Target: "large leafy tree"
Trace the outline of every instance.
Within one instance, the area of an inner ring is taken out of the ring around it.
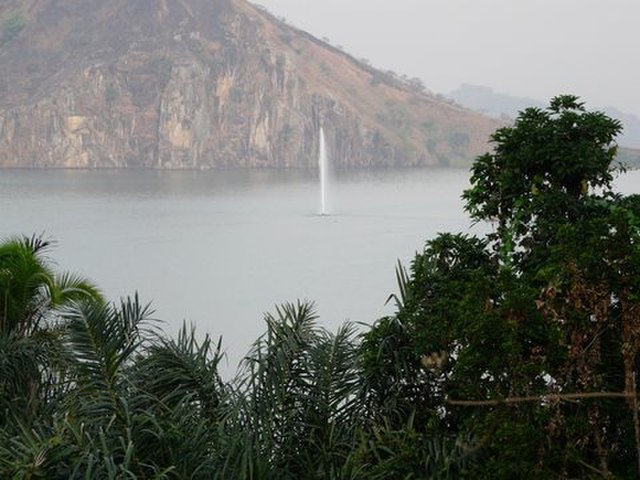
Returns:
[[[524,310],[515,321],[524,324],[519,328],[518,349],[526,354],[523,366],[538,367],[536,374],[550,393],[565,394],[585,393],[587,398],[573,402],[558,401],[552,406],[532,409],[534,414],[543,416],[547,442],[553,441],[545,453],[546,464],[562,473],[584,475],[588,469],[607,477],[613,471],[622,475],[631,475],[629,459],[635,457],[633,422],[637,422],[635,377],[639,348],[638,295],[640,288],[638,267],[640,259],[639,239],[640,198],[633,196],[625,198],[613,193],[611,184],[615,167],[613,163],[616,153],[615,137],[621,130],[620,123],[599,112],[588,112],[575,96],[553,98],[548,110],[530,109],[522,113],[513,127],[499,130],[494,136],[495,151],[478,159],[473,169],[472,186],[464,195],[472,217],[479,220],[496,220],[498,225],[493,241],[500,255],[501,278],[508,278],[508,285],[501,285],[502,297],[492,302],[500,307],[509,302],[517,302],[502,317]],[[628,410],[620,400],[592,401],[587,396],[604,392],[627,394]],[[515,393],[525,396],[528,392],[518,388]],[[514,295],[516,288],[522,295]]]
[[[428,243],[423,253],[416,256],[404,288],[405,296],[391,330],[389,321],[380,322],[366,337],[364,347],[375,398],[402,405],[424,421],[424,429],[454,435],[473,433],[486,458],[481,467],[468,475],[473,478],[566,478],[619,475],[624,478],[637,474],[637,412],[635,380],[640,342],[638,314],[640,306],[640,198],[618,196],[612,191],[618,122],[598,112],[588,112],[575,96],[553,98],[549,109],[528,109],[521,113],[513,126],[502,128],[493,135],[494,151],[475,160],[470,189],[463,194],[472,219],[493,224],[496,229],[484,239],[444,233]],[[402,362],[390,362],[385,345],[399,344],[405,357]],[[385,377],[402,386],[400,390],[383,389]]]

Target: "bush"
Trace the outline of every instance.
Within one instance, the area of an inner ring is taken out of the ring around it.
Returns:
[[[23,29],[26,25],[26,21],[22,14],[18,13],[14,13],[3,23],[2,28],[2,32],[0,36],[0,45],[7,43],[15,38]]]

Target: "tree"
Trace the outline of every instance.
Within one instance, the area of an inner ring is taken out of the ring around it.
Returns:
[[[59,318],[59,309],[79,299],[88,298],[101,301],[100,294],[96,287],[81,277],[69,273],[55,274],[45,255],[52,244],[41,237],[10,239],[0,244],[0,411],[6,414],[0,418],[7,418],[7,411],[26,419],[35,414],[45,401],[57,379],[52,378],[52,372],[47,367],[59,350],[58,333],[56,322]]]
[[[250,351],[239,374],[232,382],[223,382],[217,370],[222,357],[221,342],[213,343],[208,336],[198,341],[194,329],[183,328],[175,340],[166,338],[153,322],[150,306],[141,304],[136,296],[116,304],[105,302],[90,284],[55,274],[44,254],[48,245],[38,238],[7,241],[0,245],[0,265],[4,330],[0,336],[0,404],[4,410],[0,427],[0,477],[5,478],[284,478],[387,479],[419,477],[456,478],[473,455],[467,441],[433,435],[416,424],[417,416],[402,417],[400,405],[382,404],[370,393],[379,385],[374,378],[364,376],[362,366],[371,360],[362,357],[356,328],[348,323],[333,334],[319,327],[311,303],[286,304],[266,316],[267,330]]]
[[[7,281],[2,284],[5,331],[0,332],[0,406],[3,410],[0,425],[0,478],[213,478],[219,458],[211,453],[218,435],[216,427],[222,394],[217,368],[221,355],[206,337],[201,343],[195,340],[195,334],[184,329],[175,341],[166,340],[152,328],[150,307],[141,305],[137,297],[123,300],[119,305],[106,303],[89,283],[59,281],[42,256],[47,242],[30,239],[5,242],[0,248],[1,271]]]
[[[426,430],[455,436],[473,433],[486,458],[468,478],[584,478],[592,475],[630,477],[636,475],[640,444],[633,425],[637,423],[635,376],[640,345],[640,198],[617,196],[611,189],[619,123],[598,112],[588,112],[575,96],[553,98],[549,109],[526,109],[511,127],[502,128],[493,135],[494,151],[478,158],[473,166],[472,185],[463,195],[473,220],[493,222],[497,228],[484,239],[441,233],[414,259],[405,288],[407,297],[395,317],[399,326],[390,332],[384,321],[365,336],[364,352],[376,360],[367,366],[372,374],[391,375],[382,368],[388,360],[381,346],[398,341],[395,331],[401,331],[408,368],[392,370],[405,391],[394,393],[396,402],[412,407]],[[420,403],[410,391],[426,396]]]
[[[621,130],[621,124],[600,112],[588,112],[575,96],[561,96],[553,99],[548,109],[529,108],[520,114],[513,127],[501,128],[492,135],[495,151],[479,157],[472,167],[472,188],[464,192],[467,208],[474,220],[497,222],[497,238],[506,255],[529,240],[544,240],[544,236],[552,235],[556,225],[577,220],[577,209],[590,197],[589,189],[601,188],[610,193],[614,170],[612,163],[618,151],[614,139]],[[533,251],[533,244],[527,250]]]
[[[308,302],[279,306],[275,315],[266,314],[267,331],[255,343],[246,359],[237,381],[232,408],[233,414],[226,423],[228,438],[232,441],[222,478],[351,478],[348,461],[358,437],[358,429],[362,419],[361,399],[359,395],[359,371],[355,345],[355,332],[352,325],[346,324],[334,335],[319,327],[313,305]]]

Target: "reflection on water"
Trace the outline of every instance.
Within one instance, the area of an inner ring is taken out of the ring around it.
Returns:
[[[312,181],[315,173],[303,170],[275,170],[263,169],[257,170],[168,171],[147,170],[4,170],[0,175],[0,189],[5,195],[20,194],[47,196],[52,195],[68,195],[100,197],[104,196],[111,197],[120,195],[138,198],[176,196],[207,196],[242,192],[247,190],[301,181]]]
[[[238,360],[263,329],[262,314],[280,302],[308,299],[316,301],[321,323],[333,328],[346,320],[369,323],[390,312],[384,301],[395,288],[394,268],[398,258],[407,263],[426,240],[441,231],[467,231],[469,224],[461,206],[460,193],[468,184],[468,171],[443,168],[439,170],[376,170],[340,172],[332,183],[330,216],[318,216],[318,173],[300,170],[185,171],[0,171],[0,206],[2,213],[1,236],[44,232],[60,243],[53,256],[63,268],[80,272],[95,280],[112,300],[138,290],[143,300],[153,301],[158,317],[168,322],[168,330],[175,331],[185,319],[196,324],[199,331],[223,336],[233,370]],[[638,192],[640,184],[638,172],[632,172],[617,182],[624,193]]]

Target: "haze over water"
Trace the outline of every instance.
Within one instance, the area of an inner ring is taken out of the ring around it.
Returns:
[[[282,302],[308,299],[316,302],[321,324],[334,328],[346,320],[369,323],[392,311],[384,305],[388,295],[396,290],[394,269],[398,258],[407,264],[418,249],[438,232],[468,231],[470,223],[464,213],[460,194],[468,185],[468,171],[451,169],[342,171],[333,182],[329,194],[330,216],[319,216],[317,171],[222,171],[200,172],[142,171],[35,171],[5,170],[0,173],[0,204],[2,208],[1,235],[44,233],[59,242],[50,255],[62,269],[76,271],[94,280],[112,300],[138,291],[143,302],[152,301],[157,317],[167,322],[166,330],[173,334],[185,319],[195,324],[200,334],[222,335],[230,364],[226,372],[231,372],[250,345],[264,329],[263,314]],[[640,172],[634,171],[617,181],[622,192],[640,193]]]

